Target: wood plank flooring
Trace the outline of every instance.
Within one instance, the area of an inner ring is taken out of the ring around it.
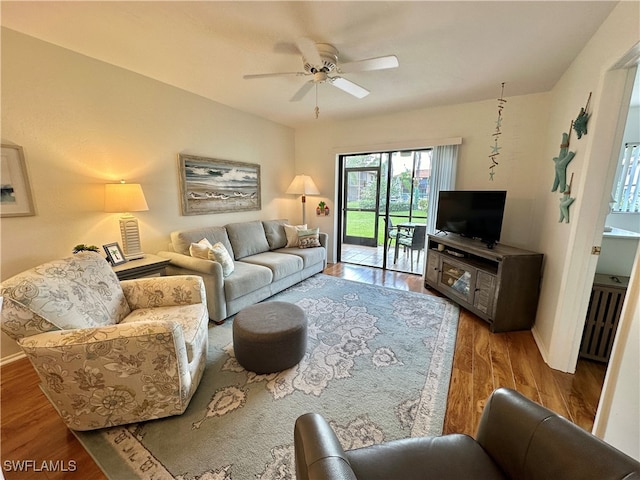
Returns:
[[[564,374],[548,367],[541,358],[530,331],[491,334],[484,321],[462,309],[460,319],[444,428],[444,433],[475,433],[481,411],[490,392],[499,386],[511,387],[566,417],[587,430],[591,430],[605,372],[605,365],[585,360],[580,361],[575,375]],[[57,479],[76,478],[86,480],[101,480],[106,478],[72,433],[67,429],[38,387],[39,380],[27,359],[23,359],[2,367],[0,372],[1,428],[0,448],[3,473],[6,479]],[[329,275],[398,289],[435,294],[435,292],[424,289],[421,276],[345,264],[330,264],[324,272]],[[44,461],[60,461],[69,469],[73,462],[75,472],[33,471],[19,472],[6,470],[6,461],[33,460],[39,465]]]
[[[606,369],[604,364],[586,360],[579,360],[576,373],[572,375],[553,370],[543,360],[530,331],[523,331],[492,334],[484,320],[461,308],[453,366],[443,433],[465,433],[474,436],[485,401],[493,390],[502,386],[512,388],[569,419],[586,430],[591,431]],[[340,263],[330,265],[324,273],[352,280],[440,296],[437,291],[424,289],[423,277]]]

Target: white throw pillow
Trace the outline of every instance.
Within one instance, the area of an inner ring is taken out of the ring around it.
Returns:
[[[307,224],[299,225],[295,225],[297,226],[285,224],[284,227],[287,240],[286,247],[295,247],[299,246],[298,234],[298,230],[307,230]]]
[[[212,247],[211,243],[205,238],[204,238],[197,243],[191,243],[189,250],[190,255],[193,257],[205,259],[209,259],[209,251]]]
[[[218,242],[209,249],[209,259],[217,262],[221,264],[223,271],[223,276],[226,277],[230,275],[234,271],[235,267],[233,260],[225,247],[221,242]]]

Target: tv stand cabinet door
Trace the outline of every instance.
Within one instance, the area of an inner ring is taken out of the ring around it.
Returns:
[[[437,285],[438,280],[440,260],[441,255],[432,249],[427,249],[427,260],[425,270],[425,277],[427,281],[433,286]]]
[[[450,298],[455,299],[464,306],[472,306],[474,297],[477,271],[476,269],[464,263],[452,259],[448,256],[440,255],[438,285],[441,291],[450,296]]]
[[[474,301],[474,307],[478,310],[482,312],[490,318],[493,318],[493,308],[496,291],[496,276],[480,270],[477,273]]]

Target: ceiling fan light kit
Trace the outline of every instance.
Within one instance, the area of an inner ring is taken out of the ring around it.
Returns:
[[[397,68],[399,64],[397,57],[393,55],[373,58],[341,64],[338,55],[338,51],[333,45],[325,43],[316,43],[311,39],[304,37],[297,40],[296,45],[302,57],[303,71],[299,72],[287,72],[244,75],[243,79],[252,79],[294,75],[299,76],[311,76],[312,79],[304,83],[300,89],[294,94],[290,101],[295,102],[302,100],[314,85],[316,89],[316,105],[314,110],[316,119],[320,116],[317,98],[317,90],[318,84],[327,83],[359,99],[366,97],[371,91],[345,78],[334,74],[340,74]]]

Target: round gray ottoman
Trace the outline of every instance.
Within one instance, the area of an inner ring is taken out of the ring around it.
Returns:
[[[272,373],[284,370],[294,366],[302,359],[306,351],[307,337],[307,321],[304,311],[295,304],[275,301],[253,305],[244,309],[237,313],[233,321],[233,345],[236,358],[239,364],[248,370],[261,374]]]

